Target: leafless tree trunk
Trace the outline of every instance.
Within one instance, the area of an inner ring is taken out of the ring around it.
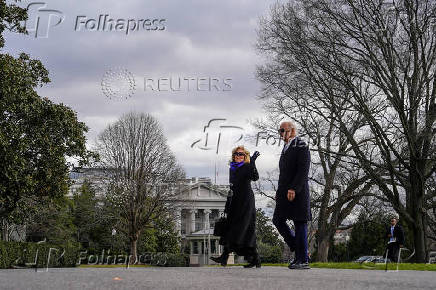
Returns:
[[[2,219],[1,222],[2,220],[2,240],[8,242],[9,240],[9,225],[6,219]]]
[[[424,202],[430,197],[425,188],[429,178],[435,171],[435,154],[436,87],[435,67],[436,47],[435,26],[436,2],[427,0],[380,1],[376,0],[360,1],[342,0],[308,0],[276,5],[272,10],[271,20],[265,19],[262,25],[282,37],[270,46],[273,53],[286,56],[285,63],[298,64],[287,78],[299,73],[310,76],[312,93],[321,95],[319,107],[332,105],[330,118],[334,120],[334,126],[344,135],[352,150],[347,156],[357,160],[365,173],[391,203],[394,208],[413,230],[416,261],[423,263],[426,259],[426,249],[427,207]],[[344,118],[344,107],[347,114],[354,113],[363,118],[365,126],[356,131],[348,124],[356,120],[351,114],[349,118]],[[270,32],[260,41],[272,43]]]
[[[436,173],[432,175],[432,176],[429,180],[427,186],[426,209],[427,217],[428,225],[427,223],[428,232],[428,236],[429,240],[433,241],[433,243],[436,243]]]
[[[118,218],[118,229],[128,235],[130,242],[130,252],[135,262],[137,251],[137,241],[142,230],[148,227],[153,227],[154,223],[158,218],[171,213],[171,208],[175,205],[174,201],[178,198],[177,181],[184,177],[184,170],[178,165],[175,157],[166,143],[166,139],[160,126],[155,118],[147,114],[129,113],[113,124],[108,126],[98,137],[98,151],[101,157],[102,165],[106,168],[109,179],[106,196]]]
[[[268,115],[266,121],[258,121],[255,125],[259,128],[267,131],[274,130],[281,119],[286,118],[291,118],[297,123],[302,135],[309,139],[311,150],[317,154],[312,156],[312,162],[310,178],[312,184],[311,197],[311,205],[318,211],[316,237],[318,249],[317,260],[327,262],[330,243],[337,229],[341,227],[363,196],[369,193],[371,186],[369,177],[360,167],[356,160],[347,156],[353,153],[352,145],[339,128],[339,122],[332,117],[337,106],[339,105],[341,118],[347,121],[347,129],[354,134],[359,134],[359,130],[366,125],[361,113],[351,111],[345,100],[334,95],[334,91],[338,91],[334,82],[325,77],[321,92],[318,83],[314,82],[311,59],[298,58],[291,49],[276,49],[288,41],[289,34],[284,33],[285,27],[283,15],[273,8],[270,22],[264,20],[261,24],[257,48],[263,53],[270,57],[266,65],[258,67],[257,76],[264,85],[260,98]],[[329,96],[329,101],[325,101],[325,95]]]
[[[312,183],[311,198],[311,204],[318,214],[315,218],[317,226],[316,236],[317,248],[317,260],[327,262],[330,243],[337,229],[343,227],[343,223],[363,197],[368,194],[371,187],[368,175],[358,168],[358,164],[343,156],[351,150],[350,145],[337,128],[325,121],[325,115],[328,111],[323,112],[312,110],[308,105],[298,104],[302,99],[299,94],[289,91],[285,91],[281,89],[287,86],[286,81],[276,74],[277,86],[277,91],[272,92],[272,86],[268,86],[268,90],[264,92],[262,99],[268,104],[267,112],[272,115],[292,117],[299,125],[304,135],[314,141],[310,149],[318,155],[313,157],[310,178]],[[269,70],[263,70],[259,76],[265,83],[275,77],[275,71]],[[278,123],[278,117],[269,125],[261,122],[256,124],[258,128],[266,130]],[[255,186],[256,192],[268,197],[273,198],[272,194],[265,191],[259,186]],[[266,181],[273,184],[273,178],[269,176]],[[289,104],[284,107],[284,103]]]

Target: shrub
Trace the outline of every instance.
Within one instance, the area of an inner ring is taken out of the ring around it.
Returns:
[[[166,262],[165,266],[168,267],[185,267],[189,266],[189,255],[185,254],[177,254],[170,253],[166,254]]]
[[[80,244],[71,242],[61,245],[41,243],[40,244],[27,242],[8,242],[0,241],[0,268],[27,267],[34,267],[35,261],[37,259],[37,267],[47,267],[47,261],[48,263],[48,267],[75,267],[78,260],[80,249]],[[50,259],[48,262],[49,254],[50,252]]]
[[[280,263],[282,258],[282,251],[280,245],[274,245],[274,246],[260,242],[259,242],[257,246],[260,257],[262,263]]]

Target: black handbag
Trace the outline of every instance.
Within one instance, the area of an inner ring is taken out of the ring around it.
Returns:
[[[225,236],[226,232],[227,232],[228,222],[226,217],[224,216],[223,216],[219,218],[215,223],[213,235],[216,236]]]
[[[216,236],[224,237],[227,231],[228,227],[228,220],[226,216],[226,213],[225,213],[221,215],[221,216],[215,223],[213,235]],[[233,191],[230,189],[228,193],[225,212],[229,209],[231,204],[233,193]],[[230,188],[232,185],[233,184],[230,184]]]

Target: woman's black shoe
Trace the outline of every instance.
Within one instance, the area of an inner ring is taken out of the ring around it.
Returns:
[[[252,259],[249,263],[249,264],[242,266],[245,268],[252,268],[254,267],[259,268],[261,267],[261,263],[259,257],[256,257]]]
[[[211,260],[217,263],[221,264],[221,266],[225,266],[227,265],[228,255],[227,257],[221,256],[217,257],[210,257]]]
[[[254,267],[259,268],[261,267],[261,263],[259,262],[257,263],[250,263],[246,265],[242,266],[245,268],[252,268]]]

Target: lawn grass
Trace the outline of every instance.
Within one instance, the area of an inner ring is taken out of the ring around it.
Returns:
[[[325,268],[348,269],[357,269],[380,270],[386,270],[386,264],[376,263],[378,264],[372,263],[354,263],[350,262],[342,263],[325,263],[315,262],[311,263],[311,267],[316,268]],[[428,271],[436,271],[436,264],[426,264],[404,263],[400,263],[398,266],[398,270],[407,270]],[[388,263],[387,268],[389,270],[397,270],[397,263]]]
[[[337,263],[333,262],[329,263],[314,262],[309,264],[311,268],[319,268],[342,269],[352,269],[375,270],[386,270],[386,264],[363,263],[359,263],[345,262]],[[427,271],[436,271],[436,264],[426,264],[404,263],[399,263],[398,270],[404,270]],[[124,268],[127,266],[118,264],[114,265],[100,265],[80,265],[79,268]],[[262,266],[288,267],[288,263],[262,263]],[[393,263],[388,263],[388,270],[392,271],[397,269],[397,264]],[[141,264],[139,265],[129,265],[129,267],[154,267],[150,265]],[[246,264],[229,264],[226,266],[242,266]],[[222,267],[219,265],[208,265],[211,267]]]
[[[352,269],[375,270],[386,270],[386,264],[362,263],[344,262],[338,263],[334,262],[326,263],[314,262],[309,264],[311,268],[320,268],[343,269]],[[398,270],[405,270],[428,271],[436,271],[436,264],[424,264],[404,263],[399,263]],[[262,266],[269,266],[286,267],[289,265],[286,263],[262,263]],[[392,271],[397,269],[397,264],[393,263],[388,263],[388,270]],[[234,264],[229,266],[241,266],[245,264]],[[215,266],[220,266],[218,265],[212,265]]]

